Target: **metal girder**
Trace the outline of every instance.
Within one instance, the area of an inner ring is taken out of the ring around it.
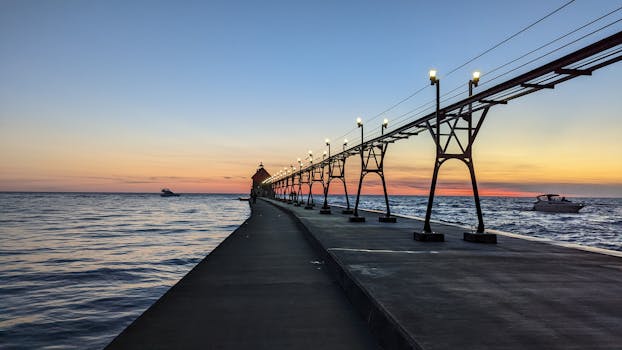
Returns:
[[[527,88],[544,89],[554,89],[555,85],[553,84],[535,84],[527,83],[523,83],[522,82],[521,87]]]
[[[557,74],[578,75],[592,75],[592,71],[590,70],[570,69],[566,69],[563,68],[555,70],[555,73]]]

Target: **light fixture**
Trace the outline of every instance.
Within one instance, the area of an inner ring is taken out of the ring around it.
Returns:
[[[361,118],[359,116],[356,120],[357,126],[360,127],[363,125],[363,122]]]
[[[429,72],[429,76],[431,84],[432,85],[434,85],[437,81],[437,71],[435,69],[431,69]]]
[[[327,137],[325,140],[325,144],[328,145],[330,145],[330,141]]]
[[[478,71],[474,71],[472,77],[472,81],[474,86],[477,86],[480,78],[481,73]]]

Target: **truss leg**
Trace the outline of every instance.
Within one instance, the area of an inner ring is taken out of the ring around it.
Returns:
[[[444,242],[444,235],[440,233],[433,233],[431,229],[430,222],[431,212],[433,204],[434,197],[436,185],[438,177],[438,173],[442,162],[437,159],[435,163],[430,192],[426,214],[423,233],[419,232],[414,232],[414,240],[426,242]]]
[[[324,191],[324,202],[322,207],[320,210],[320,214],[331,214],[331,209],[328,205],[327,201],[327,197],[330,183],[330,177],[326,184],[323,183],[325,182],[322,182]]]
[[[488,243],[497,244],[497,239],[496,234],[485,233],[484,228],[483,217],[480,202],[477,185],[474,168],[472,161],[465,161],[470,173],[473,190],[473,192],[476,208],[478,219],[478,226],[476,232],[477,233],[465,232],[464,231],[463,238],[466,241],[478,243]]]
[[[426,214],[424,226],[424,233],[432,233],[430,222],[431,214],[433,203],[438,175],[441,163],[437,160],[436,160],[434,169],[429,196]]]
[[[305,207],[305,209],[313,209],[313,201],[312,188],[313,182],[310,182],[309,187],[309,193],[307,199],[307,203]]]
[[[477,233],[484,233],[484,227],[483,216],[481,208],[477,185],[474,168],[472,161],[468,161],[470,162],[465,162],[468,168],[470,173],[474,197],[476,208],[478,218],[478,222]]]
[[[352,214],[353,212],[351,208],[350,209],[350,204],[347,190],[347,186],[345,180],[345,178],[340,179],[342,180],[344,186],[344,190],[346,199],[346,202],[347,206],[345,210],[342,210],[342,213],[345,214]]]
[[[387,190],[386,188],[386,184],[383,172],[379,173],[382,182],[384,193],[386,208],[386,215],[384,216],[379,217],[379,221],[382,222],[389,222],[393,223],[397,221],[395,217],[391,217],[390,208]]]
[[[360,196],[364,174],[361,171],[361,176],[360,176],[355,205],[354,212],[354,216],[349,218],[350,223],[351,222],[364,222],[365,218],[358,215],[358,207],[360,199]]]
[[[322,209],[329,209],[327,201],[327,197],[329,189],[330,184],[330,180],[329,180],[324,187],[324,200],[323,204]]]
[[[297,193],[296,194],[296,201],[294,205],[296,206],[300,206],[304,200],[303,194],[302,191],[302,184],[299,184]]]

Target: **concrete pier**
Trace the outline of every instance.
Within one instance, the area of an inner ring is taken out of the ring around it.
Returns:
[[[109,349],[377,349],[378,345],[366,325],[344,295],[303,235],[303,231],[293,217],[265,202],[258,201],[250,218],[171,289],[108,345]]]
[[[471,243],[463,240],[464,229],[448,225],[432,224],[432,230],[445,234],[445,242],[421,242],[413,240],[413,230],[423,227],[422,222],[401,218],[394,224],[379,223],[374,217],[380,214],[364,213],[369,219],[365,224],[348,223],[348,215],[320,215],[275,203],[290,211],[303,223],[331,270],[337,275],[345,292],[369,324],[372,331],[385,348],[444,349],[619,349],[622,345],[622,258],[522,239],[497,235],[498,244]]]
[[[423,224],[412,219],[400,218],[397,223],[382,223],[374,218],[380,214],[362,212],[369,219],[364,223],[349,223],[349,215],[334,209],[330,216],[277,201],[259,200],[250,219],[111,343],[108,348],[279,348],[361,349],[379,347],[387,349],[619,349],[622,342],[622,258],[501,235],[497,235],[497,244],[474,243],[463,240],[464,230],[455,226],[432,224],[432,230],[444,234],[445,242],[423,242],[413,240],[413,232]]]

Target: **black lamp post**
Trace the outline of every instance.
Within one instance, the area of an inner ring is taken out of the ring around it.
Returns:
[[[330,214],[331,212],[330,208],[328,205],[327,201],[327,197],[331,179],[332,179],[332,163],[330,159],[331,151],[330,145],[330,141],[327,137],[325,140],[325,145],[328,146],[328,165],[327,163],[328,169],[328,178],[325,183],[324,192],[324,200],[323,205],[320,211],[321,214]],[[326,156],[326,150],[323,155]]]
[[[347,191],[347,186],[345,180],[345,162],[346,156],[344,155],[343,161],[343,165],[344,169],[342,169],[343,173],[342,174],[342,180],[344,185],[344,189],[346,202],[346,209],[341,212],[344,214],[352,214],[352,210],[350,207],[349,197]],[[345,138],[343,142],[343,151],[345,152],[348,142],[347,138]]]
[[[297,160],[299,167],[299,180],[297,196],[297,200],[295,204],[295,206],[299,206],[301,205],[303,201],[302,188],[302,172],[303,164],[300,158],[297,159]]]
[[[364,130],[362,118],[358,117],[356,121],[357,127],[361,129],[361,143],[360,147],[361,167],[361,176],[360,176],[358,188],[354,211],[354,216],[349,218],[351,222],[364,222],[366,218],[358,216],[358,207],[360,199],[360,195],[363,176],[362,170],[363,172],[364,156],[364,145],[363,147],[364,139]]]
[[[309,163],[310,161],[309,170],[310,171],[309,178],[309,192],[305,209],[313,209],[314,203],[313,204],[312,185],[314,180],[313,171],[314,173],[313,162],[313,154],[312,150],[308,150]]]
[[[424,233],[432,233],[430,222],[431,212],[433,203],[436,184],[438,169],[439,166],[438,161],[438,157],[442,152],[440,142],[440,112],[439,114],[440,106],[440,79],[437,78],[437,71],[433,69],[429,71],[429,77],[431,85],[436,85],[436,114],[435,112],[436,126],[435,140],[436,146],[436,160],[430,192],[429,197],[424,226]]]
[[[469,131],[468,140],[468,154],[467,154],[469,161],[467,164],[470,172],[474,197],[478,217],[478,221],[477,234],[484,234],[484,227],[483,218],[476,180],[475,175],[472,157],[472,150],[471,146],[473,142],[472,127],[472,102],[469,105],[469,112],[468,127]],[[472,78],[469,82],[469,97],[472,96],[473,91],[473,87],[477,87],[478,85],[481,73],[478,71],[473,72]],[[496,236],[494,239],[496,243]]]

